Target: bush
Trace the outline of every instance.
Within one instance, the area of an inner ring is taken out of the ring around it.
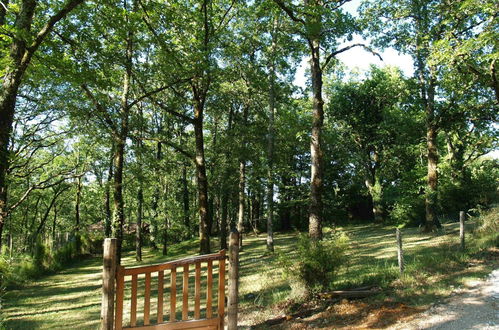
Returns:
[[[321,241],[313,241],[306,235],[300,234],[298,239],[296,253],[292,255],[287,255],[281,254],[278,259],[283,271],[284,276],[289,279],[303,285],[306,289],[307,293],[323,291],[330,288],[340,267],[346,262],[346,254],[348,239],[345,234],[334,235]]]
[[[475,232],[475,236],[477,241],[477,248],[493,246],[499,247],[499,207],[497,205],[486,211],[480,210],[477,219],[477,228]]]

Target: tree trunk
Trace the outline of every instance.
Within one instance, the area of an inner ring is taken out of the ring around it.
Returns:
[[[167,208],[169,203],[165,203],[164,218],[163,228],[162,233],[162,255],[166,257],[168,250],[168,233],[169,225]],[[165,182],[163,193],[165,197],[165,199],[167,199],[168,193],[168,186]]]
[[[434,73],[433,68],[430,68],[430,76],[427,90],[425,108],[427,131],[427,156],[428,160],[427,169],[427,189],[425,201],[426,220],[424,229],[427,233],[433,231],[436,227],[437,200],[438,198],[438,161],[437,130],[434,101],[435,94]]]
[[[427,191],[425,200],[426,216],[425,231],[429,232],[434,230],[436,225],[436,215],[438,187],[438,174],[437,169],[438,163],[437,140],[437,133],[436,128],[432,125],[427,126],[427,147],[428,157],[427,180]]]
[[[104,206],[106,215],[105,224],[105,237],[108,238],[111,236],[111,228],[112,216],[110,204],[111,202],[111,194],[110,187],[112,182],[113,174],[113,161],[114,157],[113,148],[111,150],[111,154],[109,166],[108,175],[105,194],[105,204]]]
[[[189,204],[189,194],[187,176],[187,166],[184,162],[182,169],[182,183],[183,189],[182,193],[183,197],[183,201],[184,223],[186,227],[189,234],[188,237],[190,237],[190,225]]]
[[[80,206],[81,202],[82,180],[82,176],[78,176],[78,177],[76,181],[76,189],[75,210],[75,233],[76,253],[79,254],[80,252],[81,247],[80,226],[81,221],[80,218]]]
[[[143,178],[139,177],[139,185],[137,195],[137,212],[136,235],[136,260],[138,261],[142,261],[142,229],[143,209],[143,204],[144,200],[143,193],[143,185],[141,181],[142,179]]]
[[[269,106],[268,137],[267,140],[267,182],[266,191],[267,213],[267,251],[274,252],[273,226],[274,214],[274,203],[273,199],[274,193],[274,173],[273,169],[274,157],[274,148],[275,132],[274,121],[276,108],[275,85],[276,76],[275,73],[275,63],[272,63],[270,67]],[[277,19],[275,19],[274,24],[272,47],[272,56],[274,56],[277,40],[276,32],[277,24]]]
[[[123,234],[123,230],[125,219],[124,211],[123,188],[123,183],[124,161],[126,141],[128,136],[130,107],[129,106],[129,95],[132,76],[133,38],[133,31],[129,30],[126,39],[125,68],[120,106],[120,123],[119,132],[114,133],[116,152],[115,150],[114,165],[115,172],[114,181],[114,190],[113,195],[114,199],[113,216],[113,237],[117,238],[117,263],[121,264]]]
[[[112,232],[112,236],[117,239],[117,261],[119,265],[121,262],[121,258],[123,234],[123,228],[125,220],[123,194],[123,174],[125,143],[120,137],[117,137],[115,143],[114,166],[114,174],[113,197],[113,209]]]
[[[221,204],[221,213],[220,234],[220,249],[222,250],[226,250],[227,248],[227,229],[228,223],[227,225],[228,211],[228,193],[225,189],[222,193]]]
[[[198,197],[198,206],[200,219],[199,224],[200,246],[200,254],[206,254],[210,253],[210,241],[208,227],[209,222],[208,219],[208,184],[206,170],[204,151],[203,120],[203,104],[198,101],[195,102],[194,117],[195,115],[194,123],[195,143],[196,151],[195,162],[197,175]]]
[[[157,246],[155,241],[155,237],[157,230],[157,225],[160,221],[159,209],[160,197],[160,193],[161,177],[155,184],[155,186],[152,203],[152,210],[153,216],[151,220],[150,235],[150,241],[153,249],[156,250]],[[159,173],[161,167],[159,163],[162,159],[162,143],[158,141],[157,146],[156,153],[155,158],[156,156],[157,166],[156,171]]]
[[[322,93],[322,70],[320,66],[320,44],[319,37],[311,38],[311,51],[312,55],[311,62],[311,71],[313,98],[313,115],[311,137],[311,188],[309,210],[309,236],[316,241],[322,239],[323,207],[323,162],[322,143],[321,139],[324,116]]]
[[[55,203],[53,209],[53,217],[52,234],[52,248],[53,252],[55,250],[56,234],[57,213],[57,203]]]
[[[245,163],[242,159],[239,163],[239,182],[238,215],[237,229],[239,233],[239,244],[241,252],[242,250],[242,233],[244,229],[243,227],[244,223],[245,203],[245,191],[244,193],[245,185]]]
[[[373,151],[373,159],[371,159],[371,152],[368,152],[367,156],[369,160],[366,165],[366,176],[365,185],[368,191],[368,192],[372,207],[372,217],[375,222],[379,223],[383,221],[383,209],[381,204],[382,200],[382,187],[377,176],[377,169],[379,160],[379,156],[377,151]],[[371,163],[374,162],[374,165]]]

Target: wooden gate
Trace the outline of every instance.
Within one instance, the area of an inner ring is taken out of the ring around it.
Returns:
[[[225,250],[218,253],[188,258],[156,265],[128,268],[118,265],[116,276],[116,306],[115,329],[129,328],[142,329],[187,329],[192,328],[215,329],[223,329],[224,321],[225,295]],[[145,273],[144,291],[143,326],[137,327],[137,296],[138,276]],[[125,285],[125,280],[127,276],[131,276],[130,319],[129,326],[123,326],[123,309]],[[150,320],[151,304],[151,278],[153,273],[157,273],[157,307],[156,320]],[[213,293],[213,261],[218,261],[218,297],[217,312],[215,316],[212,309]],[[170,278],[170,287],[169,316],[169,320],[165,323],[164,312],[164,284],[165,270]],[[177,272],[178,268],[182,269],[182,309],[181,320],[177,320]],[[194,312],[192,319],[189,314],[189,278],[191,265],[195,267],[194,286]],[[201,268],[206,263],[206,300],[204,317],[201,319]]]
[[[106,263],[106,248],[104,252],[103,303],[101,318],[102,328],[109,329],[119,329],[224,329],[226,272],[226,254],[224,249],[218,253],[192,257],[173,261],[161,264],[127,268]],[[214,308],[214,285],[216,285],[216,308]],[[177,297],[181,302],[181,310],[177,308]],[[114,254],[114,248],[109,248],[110,255]],[[113,245],[111,241],[104,244]],[[194,283],[190,283],[189,279],[193,279]],[[164,296],[169,296],[166,302]],[[191,270],[194,276],[190,275]]]

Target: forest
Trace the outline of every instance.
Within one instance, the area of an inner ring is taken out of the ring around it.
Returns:
[[[256,249],[263,255],[281,260],[278,235],[298,235],[305,250],[326,249],[337,228],[412,228],[421,235],[441,236],[443,224],[458,221],[460,210],[477,217],[490,212],[489,246],[498,246],[499,160],[498,148],[499,82],[499,4],[493,0],[128,0],[0,0],[0,293],[48,273],[58,272],[85,256],[100,254],[104,237],[117,238],[117,262],[128,256],[140,262],[145,254],[154,253],[170,260],[180,244],[191,243],[198,255],[227,249],[229,232],[235,228],[240,234],[241,251]],[[372,65],[366,70],[349,67],[339,58],[362,48],[365,62],[380,58],[383,65]],[[410,58],[413,72],[408,73],[383,58],[387,48]],[[332,250],[342,251],[342,238],[335,237]],[[329,285],[315,278],[307,280],[325,288]]]

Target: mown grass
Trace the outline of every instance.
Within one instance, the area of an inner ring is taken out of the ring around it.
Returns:
[[[459,252],[458,223],[445,224],[445,234],[420,234],[417,228],[403,229],[406,271],[403,276],[399,276],[396,262],[395,227],[372,226],[355,226],[335,229],[343,231],[350,237],[349,261],[341,270],[332,286],[338,289],[374,285],[382,287],[384,293],[372,299],[378,300],[388,299],[402,301],[418,306],[425,305],[448,296],[452,289],[465,284],[467,280],[479,278],[490,272],[497,262],[484,262],[477,249],[472,249],[466,253]],[[89,329],[98,328],[101,298],[101,258],[95,257],[75,263],[60,273],[43,277],[21,288],[8,291],[4,298],[3,315],[6,329],[68,328]],[[240,275],[240,325],[247,325],[259,323],[273,316],[281,310],[289,307],[289,303],[280,303],[293,296],[296,286],[284,279],[276,261],[278,254],[267,254],[264,235],[256,236],[244,237],[244,244],[240,257],[241,262]],[[158,263],[196,254],[198,246],[195,239],[170,247],[166,259],[157,251],[145,249],[142,264]],[[275,239],[276,252],[292,255],[296,241],[296,233],[277,233]],[[127,252],[122,263],[127,266],[137,265],[132,252]],[[156,280],[153,275],[152,285],[154,298],[156,289]],[[179,305],[181,305],[180,287],[177,287]],[[151,309],[153,321],[156,309],[153,304]],[[177,284],[181,286],[181,273],[177,277]],[[213,242],[213,251],[217,250],[217,242]],[[139,295],[139,312],[142,303]],[[214,298],[214,310],[217,305]],[[473,223],[467,225],[472,228]],[[143,291],[140,285],[139,292]],[[128,306],[125,302],[125,311]]]

